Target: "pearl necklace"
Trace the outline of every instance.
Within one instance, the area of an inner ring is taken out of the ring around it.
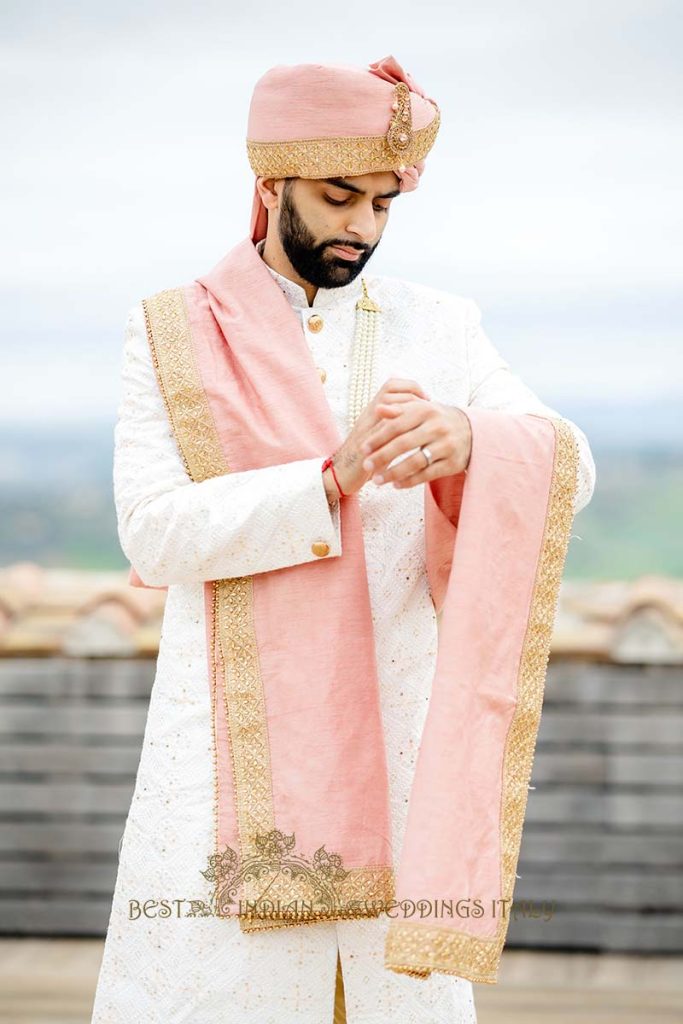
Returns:
[[[376,390],[375,379],[375,357],[379,327],[381,307],[369,297],[365,279],[361,278],[363,294],[356,303],[355,333],[352,354],[352,364],[350,384],[348,420],[350,430],[363,409],[373,397]]]
[[[375,359],[380,322],[381,307],[369,297],[365,280],[361,278],[363,295],[356,303],[356,319],[352,361],[348,421],[349,429],[351,429],[362,410],[374,396],[377,390],[375,379]],[[394,458],[388,465],[389,469],[418,451],[423,450],[428,459],[428,466],[433,461],[429,448],[417,446]]]

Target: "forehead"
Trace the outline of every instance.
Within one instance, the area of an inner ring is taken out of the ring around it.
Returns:
[[[359,175],[346,175],[332,176],[322,179],[314,179],[321,183],[332,184],[339,188],[346,188],[352,192],[374,195],[398,191],[399,185],[399,179],[393,171],[383,171]]]

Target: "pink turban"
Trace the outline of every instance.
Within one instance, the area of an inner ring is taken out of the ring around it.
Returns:
[[[279,178],[290,177],[318,178],[359,175],[390,170],[397,174],[400,192],[415,190],[425,166],[425,158],[434,143],[440,124],[440,108],[398,63],[392,55],[363,67],[335,64],[278,65],[268,70],[256,83],[250,105],[247,134],[247,149],[250,165],[256,176]],[[267,214],[255,184],[250,230],[254,244],[266,235]]]

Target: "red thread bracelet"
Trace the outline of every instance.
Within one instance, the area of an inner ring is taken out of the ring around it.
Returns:
[[[348,496],[342,490],[338,480],[336,474],[333,463],[333,456],[329,456],[331,457],[326,458],[321,468],[321,472],[324,472],[327,468],[331,469],[335,483],[338,489],[341,496]]]

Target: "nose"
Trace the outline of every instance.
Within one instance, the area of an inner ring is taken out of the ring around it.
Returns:
[[[371,203],[366,204],[356,204],[353,210],[350,218],[346,226],[346,231],[357,236],[360,241],[371,243],[375,238],[377,231],[377,227],[374,210]]]

